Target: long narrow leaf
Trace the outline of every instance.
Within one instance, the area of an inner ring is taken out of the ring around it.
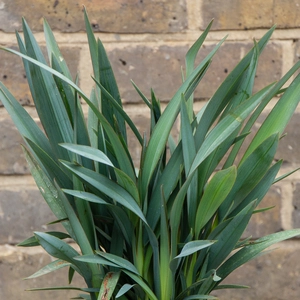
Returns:
[[[290,85],[286,91],[269,114],[259,129],[253,140],[249,146],[243,157],[242,161],[244,161],[262,141],[277,132],[281,135],[284,129],[289,121],[297,106],[300,100],[299,85],[300,87],[300,75],[298,75]]]
[[[218,209],[221,204],[226,198],[233,186],[235,182],[237,174],[236,168],[237,167],[233,166],[229,168],[216,173],[208,184],[205,190],[199,205],[197,209],[196,218],[195,228],[195,232],[196,238],[200,233],[200,232],[203,227],[210,219],[215,213]]]
[[[270,246],[281,241],[295,237],[300,235],[300,229],[293,229],[268,235],[257,240],[253,243],[243,248],[232,256],[220,267],[218,271],[219,275],[222,279],[222,280],[226,278],[231,272],[240,266],[253,259],[260,253],[265,249]]]
[[[75,174],[81,178],[86,182],[96,188],[122,205],[127,208],[138,216],[147,224],[147,222],[140,208],[133,197],[125,190],[120,186],[113,181],[102,175],[94,172],[88,169],[66,162],[62,162],[64,166],[65,166]]]
[[[205,69],[207,64],[222,44],[224,40],[222,40],[213,50],[202,62],[191,74],[178,90],[174,96],[169,103],[158,122],[154,130],[148,145],[147,150],[145,155],[145,159],[142,177],[143,184],[142,184],[144,191],[146,188],[163,151],[171,129],[178,114],[180,106],[181,100],[181,94],[186,92],[191,84],[198,78]]]
[[[30,279],[39,277],[43,275],[48,274],[61,268],[66,267],[71,265],[71,263],[69,262],[64,261],[64,260],[59,259],[50,263],[42,268],[38,271],[26,278],[26,279]]]

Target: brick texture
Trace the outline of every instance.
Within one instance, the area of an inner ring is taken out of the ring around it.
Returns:
[[[140,96],[137,93],[130,82],[131,78],[144,94],[150,97],[150,90],[152,87],[154,91],[159,99],[165,101],[171,98],[181,84],[181,68],[184,64],[184,60],[185,54],[188,49],[188,45],[182,46],[140,46],[140,45],[133,47],[129,46],[122,49],[111,49],[108,54],[117,80],[122,98],[126,102],[141,102]]]
[[[224,45],[219,50],[213,58],[213,61],[206,74],[196,91],[195,96],[201,99],[206,99],[210,98],[227,76],[239,62],[241,58],[245,56],[249,50],[253,47],[253,43],[233,43],[225,41]],[[269,43],[261,54],[255,79],[255,83],[253,92],[256,92],[271,83],[281,78],[282,68],[282,49],[280,45],[275,43]],[[202,59],[213,49],[214,45],[205,47],[199,56],[199,61]]]
[[[158,98],[163,101],[170,100],[182,83],[181,74],[181,68],[185,66],[185,56],[188,49],[188,45],[167,45],[163,46],[143,45],[139,45],[120,48],[110,49],[108,53],[119,87],[122,99],[125,103],[140,102],[142,101],[130,82],[131,78],[146,96],[150,97],[150,90],[152,87]],[[253,43],[239,43],[225,42],[213,58],[213,60],[195,93],[196,99],[207,99],[211,97],[229,73],[237,65],[240,60],[252,47]],[[281,78],[282,72],[282,48],[280,44],[270,43],[261,55],[255,83],[254,92],[258,91],[267,85]],[[199,64],[214,48],[216,44],[205,44],[203,48],[200,52],[195,64]]]
[[[0,43],[15,49],[17,44],[13,32],[21,29],[21,19],[23,15],[35,33],[45,55],[45,42],[42,36],[43,16],[47,19],[59,41],[64,56],[74,78],[79,70],[83,90],[89,93],[91,68],[83,18],[82,5],[86,6],[93,29],[103,41],[118,82],[125,109],[141,133],[149,136],[150,115],[147,106],[142,101],[130,83],[131,78],[146,96],[150,98],[150,87],[154,90],[164,107],[181,84],[181,67],[185,67],[185,53],[213,17],[215,19],[212,29],[197,58],[197,64],[208,54],[222,37],[229,33],[229,37],[216,54],[207,72],[195,92],[197,107],[202,107],[230,72],[253,45],[252,36],[260,36],[275,23],[279,27],[261,55],[255,80],[254,92],[283,77],[283,71],[288,69],[300,58],[299,25],[300,2],[295,0],[238,1],[202,0],[192,1],[176,0],[84,0],[80,1],[60,0],[1,0],[0,5]],[[78,292],[23,292],[31,287],[67,285],[66,269],[36,280],[24,281],[20,279],[33,273],[52,259],[40,249],[16,248],[15,244],[32,235],[32,231],[43,231],[60,229],[54,225],[45,225],[55,219],[36,188],[27,182],[29,171],[20,147],[22,139],[2,106],[0,113],[0,299],[65,299],[76,296]],[[224,283],[246,284],[252,287],[247,290],[221,290],[215,293],[223,300],[251,299],[298,299],[300,294],[299,261],[300,238],[281,244],[278,250],[251,262],[234,272]],[[300,228],[300,193],[299,172],[278,185],[272,187],[258,208],[276,206],[271,210],[253,216],[243,236],[257,238],[287,228]],[[30,113],[37,120],[24,72],[21,59],[4,51],[0,51],[0,79],[9,89],[16,98]],[[299,107],[285,131],[287,135],[280,142],[276,158],[284,160],[282,174],[300,166]],[[128,140],[135,165],[139,165],[140,145],[129,129]],[[249,138],[255,134],[269,111],[269,106],[255,124]],[[172,133],[177,137],[179,124],[178,120]],[[75,281],[73,285],[86,286],[82,281]]]
[[[31,95],[28,86],[26,78],[25,69],[24,71],[22,60],[14,55],[4,51],[0,51],[0,79],[2,82],[22,105],[27,105],[32,104]],[[6,45],[15,50],[19,50],[15,47],[11,47],[11,45]],[[0,105],[2,105],[1,102],[0,100]]]
[[[280,231],[282,230],[281,221],[281,217],[280,213],[281,209],[281,195],[279,187],[271,187],[270,191],[267,194],[259,205],[257,209],[260,209],[269,207],[273,207],[273,208],[264,212],[258,213],[253,215],[243,235],[245,239],[250,236],[254,239],[276,232]]]
[[[51,1],[43,0],[30,1],[14,0],[5,0],[1,2],[2,11],[0,9],[0,29],[7,32],[13,32],[21,29],[21,17],[25,16],[33,30],[38,31],[42,30],[42,24],[44,16],[52,25],[52,29],[64,32],[77,32],[85,29],[82,9],[84,4],[88,11],[91,23],[95,31],[128,33],[130,32],[139,33],[152,32],[179,32],[185,30],[187,26],[186,5],[185,0],[160,1],[154,0],[150,1],[136,0],[120,0],[116,1],[112,0],[84,0],[80,1],[60,0]]]
[[[267,28],[273,26],[273,0],[267,0],[262,2],[258,0],[248,0],[244,1],[234,0],[225,1],[219,0],[212,0],[210,1],[202,1],[201,11],[203,15],[203,26],[209,23],[211,19],[215,19],[213,27],[215,29],[239,29],[262,28]]]
[[[37,189],[33,187],[31,188],[20,187],[13,189],[0,189],[0,225],[1,229],[0,234],[0,244],[8,244],[6,243],[16,244],[33,235],[33,231],[46,231],[62,229],[61,225],[52,225],[47,226],[47,223],[57,220],[57,219],[50,210],[45,201]]]
[[[239,30],[243,30],[261,28],[269,28],[275,24],[277,24],[278,28],[299,28],[298,16],[300,11],[300,5],[298,1],[294,0],[291,1],[287,0],[268,0],[264,1],[256,0],[243,0],[245,1],[233,0],[226,1],[218,0],[212,0],[208,1],[202,1],[201,11],[203,16],[203,20],[202,29],[214,18],[215,20],[213,29],[218,30],[230,29]]]
[[[29,171],[27,167],[25,159],[21,148],[21,144],[24,143],[22,138],[16,128],[12,121],[8,118],[3,118],[5,119],[0,120],[0,137],[1,141],[0,148],[0,174],[27,174]]]
[[[274,3],[274,22],[276,25],[277,23],[279,28],[299,28],[300,26],[298,18],[300,11],[300,5],[299,1],[295,0],[275,0]]]
[[[18,101],[23,105],[33,105],[33,102],[26,78],[26,74],[23,65],[22,60],[18,57],[10,53],[4,51],[0,51],[0,80],[9,90]],[[79,59],[80,55],[80,47],[68,47],[64,46],[60,48],[61,52],[68,65],[72,76],[75,79],[78,72]],[[45,47],[41,47],[42,50],[47,61],[48,61],[47,53]],[[19,48],[7,45],[7,47],[17,50]],[[3,106],[1,102],[0,100],[0,106]]]
[[[68,268],[64,268],[54,272],[35,279],[21,280],[31,275],[49,263],[53,260],[48,254],[43,251],[36,248],[29,250],[22,248],[15,249],[14,247],[6,245],[0,247],[0,272],[1,276],[0,285],[0,299],[7,299],[38,300],[42,299],[46,300],[59,299],[70,299],[76,296],[81,292],[77,291],[25,291],[29,289],[41,287],[68,286]],[[86,287],[82,279],[77,275],[75,275],[72,285],[78,287]],[[5,277],[1,275],[5,273]]]
[[[249,289],[233,289],[221,290],[213,293],[223,300],[238,300],[269,299],[276,300],[297,299],[299,296],[300,275],[299,252],[299,246],[281,243],[278,248],[271,252],[248,263],[235,271],[224,281],[224,284],[236,284],[249,286]]]
[[[296,228],[300,228],[300,183],[298,183],[300,182],[296,183],[294,188],[293,195],[293,203],[292,201],[293,207],[293,211],[292,218],[293,226]]]
[[[299,150],[299,130],[294,130],[300,126],[299,121],[300,115],[297,111],[292,117],[290,121],[286,127],[283,133],[285,135],[279,142],[278,148],[275,157],[277,159],[283,159],[285,164],[299,164],[300,160]],[[259,128],[267,116],[267,112],[262,114],[254,125],[253,130],[255,133]]]

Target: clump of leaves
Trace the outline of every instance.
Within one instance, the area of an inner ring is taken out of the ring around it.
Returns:
[[[300,67],[300,61],[279,81],[271,84],[256,93],[252,91],[259,57],[275,28],[270,29],[231,72],[204,107],[198,113],[193,110],[193,92],[205,74],[215,54],[222,44],[224,39],[194,68],[196,56],[210,29],[211,23],[186,54],[186,66],[182,84],[162,113],[158,98],[152,90],[150,100],[133,84],[151,114],[150,136],[142,136],[123,108],[115,78],[102,43],[96,39],[85,12],[86,28],[94,74],[95,87],[88,97],[73,80],[48,24],[44,23],[49,65],[25,20],[23,24],[24,39],[17,33],[19,52],[3,48],[22,57],[31,92],[44,132],[1,82],[0,99],[14,121],[25,142],[24,151],[33,176],[45,200],[66,232],[35,232],[34,236],[22,242],[21,246],[40,246],[57,259],[28,278],[36,277],[68,266],[70,284],[75,271],[84,278],[87,287],[75,288],[81,291],[78,299],[187,299],[217,299],[210,295],[213,290],[227,288],[221,282],[235,269],[259,255],[270,245],[300,234],[300,230],[278,232],[250,242],[251,238],[240,240],[252,215],[272,184],[282,178],[276,178],[282,162],[274,159],[279,140],[299,101],[300,75],[296,76],[287,89],[281,89]],[[280,95],[278,101],[244,151],[240,150],[254,123],[271,99]],[[140,166],[134,166],[127,138],[126,127],[132,131],[141,148]],[[171,136],[171,129],[180,115],[180,134],[178,140]],[[80,100],[85,101],[89,107],[87,122],[83,113]],[[63,239],[70,238],[80,247],[80,253]]]

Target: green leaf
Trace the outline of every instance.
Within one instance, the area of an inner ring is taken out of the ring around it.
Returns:
[[[62,70],[63,74],[71,80],[73,80],[66,62],[62,55],[60,50],[58,46],[52,31],[47,21],[44,19],[43,23],[44,27],[44,33],[46,41],[49,61],[51,61],[52,55],[54,55],[58,60],[60,66]]]
[[[126,270],[133,273],[137,275],[140,275],[138,271],[134,265],[130,262],[127,260],[115,255],[108,253],[102,252],[97,250],[94,252],[98,255],[89,255],[77,256],[75,259],[79,261],[92,263],[97,264],[102,264],[111,266],[116,267],[122,270]]]
[[[270,85],[254,95],[248,99],[244,101],[218,123],[210,132],[205,139],[197,153],[194,160],[190,170],[189,174],[192,174],[203,161],[224,141],[230,136],[233,131],[237,129],[240,125],[246,118],[254,109],[268,92],[270,89]]]
[[[195,60],[200,48],[205,40],[208,34],[213,22],[213,19],[208,25],[205,30],[200,36],[197,40],[190,48],[186,54],[185,58],[186,72],[186,77],[188,77],[192,72],[194,68]],[[193,116],[193,95],[191,95],[189,99],[187,101],[187,111],[189,120],[191,121]]]
[[[192,241],[185,244],[181,251],[179,255],[177,255],[174,259],[188,256],[200,250],[208,247],[214,244],[217,241],[203,240],[194,240],[196,241]]]
[[[169,263],[171,258],[170,247],[170,239],[168,221],[167,209],[165,200],[162,195],[161,200],[161,206],[160,229],[160,252],[159,256],[160,262],[159,268],[160,274],[161,298],[164,299],[170,299],[172,296],[174,287],[173,284],[172,275],[171,271],[169,267]]]
[[[147,97],[143,94],[133,81],[131,79],[131,82],[137,92],[140,96],[141,98],[150,109],[152,109],[152,106],[150,102]]]
[[[96,188],[122,205],[127,208],[135,214],[142,220],[147,224],[147,222],[140,208],[134,198],[123,188],[105,176],[102,175],[85,168],[72,164],[68,162],[62,162],[62,164],[70,170],[76,175],[83,179],[87,183]]]
[[[235,94],[230,101],[226,107],[220,118],[222,119],[229,112],[246,99],[250,97],[252,94],[253,87],[258,63],[259,53],[259,48],[256,42],[254,40],[254,44],[253,53],[250,62],[249,66],[245,72],[243,74],[240,81],[241,81],[235,92]]]
[[[73,258],[79,255],[77,251],[68,244],[57,238],[51,235],[45,233],[39,232],[34,232],[35,235],[39,243],[45,250],[49,254],[54,257],[65,261],[71,263],[82,276],[88,280],[90,280],[91,275],[88,266],[84,263],[80,263]]]
[[[190,96],[186,94],[188,90],[190,95],[193,91],[190,87],[193,86],[193,90],[195,88],[207,66],[207,64],[216,52],[223,42],[223,39],[211,52],[199,65],[191,74],[182,85],[178,90],[167,106],[159,120],[153,132],[148,145],[145,156],[144,166],[142,172],[143,191],[145,192],[148,184],[159,160],[164,150],[170,131],[179,112],[180,105],[181,101],[181,95],[184,94],[186,98]]]
[[[239,240],[247,225],[249,221],[255,206],[255,200],[247,206],[238,214],[237,214],[216,238],[219,241],[210,247],[210,253],[209,258],[208,269],[216,269],[230,253],[234,249],[236,244]]]
[[[35,288],[25,290],[27,291],[42,291],[59,290],[75,290],[87,292],[91,293],[92,292],[98,292],[99,290],[100,289],[90,288],[82,288],[71,286],[60,286],[58,287],[53,287]],[[84,298],[85,299],[91,299],[89,298]],[[82,298],[80,298],[80,299],[84,299]]]
[[[104,86],[100,85],[102,84],[94,78],[93,78],[97,85],[100,89],[102,93],[107,99],[107,101],[111,101],[110,102],[114,108],[120,115],[123,119],[129,126],[132,131],[133,132],[140,143],[142,146],[143,141],[142,137],[139,132],[135,125],[128,115],[126,113],[122,106],[120,105],[116,99],[114,99],[112,95],[106,90]]]
[[[149,298],[149,300],[156,300],[160,299],[159,297],[158,299],[150,287],[138,276],[134,273],[130,272],[126,270],[122,271],[126,274],[142,288],[145,292]]]
[[[64,194],[65,193],[84,200],[95,203],[107,205],[111,205],[112,204],[108,203],[104,200],[96,195],[92,193],[82,191],[78,190],[73,190],[63,189]]]
[[[107,273],[103,280],[98,297],[98,300],[103,300],[103,299],[107,300],[111,299],[112,296],[118,282],[120,276],[120,272],[110,272],[108,273]]]
[[[300,229],[294,229],[271,234],[264,237],[260,238],[253,243],[250,243],[250,245],[246,246],[237,252],[224,262],[224,264],[219,268],[218,273],[222,280],[224,279],[238,267],[255,258],[265,249],[274,244],[300,235]]]
[[[183,162],[182,142],[180,142],[167,164],[162,173],[158,179],[154,189],[151,196],[147,213],[147,219],[150,227],[153,229],[156,225],[160,215],[160,208],[161,186],[163,186],[163,194],[167,202],[169,199],[169,197],[174,190],[179,179]]]
[[[238,64],[233,70],[226,78],[214,94],[211,99],[205,107],[205,109],[201,115],[201,118],[198,125],[199,131],[198,129],[195,135],[196,146],[197,150],[202,144],[204,139],[207,134],[209,129],[219,116],[234,95],[236,90],[240,83],[244,73],[246,72],[253,55],[254,47]],[[274,25],[261,39],[258,43],[259,53],[261,53],[271,36],[275,28]]]
[[[31,141],[45,151],[50,157],[54,158],[55,155],[52,149],[48,140],[45,135],[38,126],[32,118],[28,113],[13,96],[4,85],[0,81],[0,99],[5,108],[8,112],[17,128],[20,133],[26,142]],[[31,149],[30,145],[27,146]],[[37,156],[34,157],[38,160]]]
[[[287,124],[291,118],[300,100],[299,94],[300,78],[300,73],[293,81],[280,99],[276,104],[263,123],[260,127],[258,131],[252,141],[245,153],[242,159],[242,162],[252,153],[257,146],[270,136],[276,133],[282,134]]]
[[[219,171],[214,175],[207,185],[205,189],[199,205],[197,209],[195,227],[195,237],[199,236],[200,232],[203,227],[211,218],[216,212],[231,190],[235,182],[237,175],[237,171],[235,165],[227,169]]]
[[[54,180],[55,179],[60,186],[65,186],[63,187],[68,188],[72,187],[72,183],[70,179],[71,175],[71,174],[62,169],[57,160],[54,160],[50,153],[45,152],[45,151],[32,141],[26,138],[24,139],[27,143],[29,149],[36,159],[36,160],[40,167],[47,175],[50,180]],[[25,151],[25,147],[22,147],[23,151]]]
[[[300,62],[297,62],[279,81],[275,84],[271,90],[262,101],[250,117],[243,129],[241,133],[241,135],[243,135],[248,132],[249,132],[251,128],[254,124],[257,119],[263,111],[266,106],[278,93],[280,89],[294,74],[299,68],[300,66]],[[227,167],[232,164],[237,154],[241,147],[244,140],[239,140],[234,146],[223,167]]]
[[[65,108],[64,104],[54,80],[53,76],[48,72],[33,64],[28,64],[28,71],[26,75],[31,78],[31,83],[30,87],[35,105],[42,124],[46,132],[52,146],[58,157],[66,159],[67,158],[65,151],[61,148],[59,149],[58,143],[65,142],[72,142],[73,130]],[[45,60],[41,51],[32,33],[25,20],[23,18],[23,28],[26,50],[28,55],[44,64],[45,64]]]
[[[28,238],[21,242],[17,244],[17,246],[26,247],[40,246],[39,245],[38,241],[35,236],[31,236],[33,237]],[[54,236],[60,239],[70,238],[70,235],[66,234],[67,233],[52,231],[48,231],[50,232],[46,232],[46,233]]]
[[[196,155],[196,149],[193,134],[193,129],[189,119],[188,113],[185,100],[182,94],[181,109],[181,132],[180,132],[182,140],[182,145],[183,155],[184,159],[185,173],[188,174],[193,161]],[[195,208],[197,204],[197,189],[198,187],[197,172],[194,177],[187,193],[188,211],[189,218],[188,216],[190,226],[194,225],[196,215],[195,212]]]
[[[272,166],[271,166],[264,176],[260,181],[252,190],[244,200],[229,214],[229,218],[234,216],[235,215],[251,202],[255,199],[256,199],[257,206],[260,202],[261,202],[273,183],[276,176],[279,171],[282,164],[282,161],[278,161]]]
[[[99,38],[97,42],[98,50],[98,62],[100,81],[98,77],[95,79],[101,83],[101,84],[115,100],[122,108],[122,103],[119,92],[118,88],[112,68],[103,45]],[[107,98],[106,94],[102,93],[101,97],[102,103],[102,112],[104,116],[108,121],[112,127],[116,128],[117,127],[121,134],[121,135],[127,145],[127,137],[126,128],[125,124],[124,119],[117,109],[113,106],[111,101]],[[115,124],[114,117],[116,118],[117,126]]]
[[[99,79],[100,75],[99,75],[98,56],[97,44],[93,31],[92,27],[89,21],[87,12],[85,8],[84,9],[84,16],[86,31],[88,39],[90,54],[91,57],[94,74],[97,79]]]
[[[219,285],[214,288],[214,290],[225,289],[247,289],[250,287],[248,286],[240,285],[228,284],[226,285]]]
[[[24,279],[31,279],[36,278],[41,276],[52,272],[67,266],[69,266],[72,264],[63,260],[59,259],[50,263],[42,268],[41,269],[30,276]]]
[[[54,214],[58,219],[65,219],[68,217],[66,212],[62,200],[58,196],[57,189],[53,185],[50,180],[32,157],[30,153],[24,148],[23,148],[26,160],[29,165],[30,170],[33,177],[42,195],[50,208]],[[69,223],[67,222],[62,222],[63,225],[71,236],[74,236],[74,233]]]
[[[192,296],[188,296],[184,298],[184,300],[199,299],[208,299],[206,300],[211,299],[218,299],[217,297],[206,295],[190,295]]]
[[[61,146],[70,151],[77,154],[81,155],[81,156],[110,166],[114,167],[113,164],[107,156],[107,155],[100,150],[94,148],[89,146],[80,145],[67,143],[63,143],[65,144],[60,144]]]
[[[241,204],[246,197],[261,180],[268,170],[274,158],[277,149],[278,143],[278,134],[274,134],[268,138],[256,149],[252,153],[239,167],[237,171],[237,178],[233,187],[229,194],[221,206],[219,211],[221,220],[226,216],[229,211],[234,209]]]
[[[127,293],[130,289],[134,287],[137,284],[124,284],[120,289],[117,294],[116,297],[117,298],[118,298],[122,296]]]

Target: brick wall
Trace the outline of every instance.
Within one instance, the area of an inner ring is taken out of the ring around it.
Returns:
[[[196,39],[211,19],[216,19],[200,56],[205,55],[215,43],[229,33],[227,41],[216,56],[207,74],[196,93],[198,99],[197,106],[201,106],[239,60],[252,45],[252,38],[259,39],[275,22],[278,28],[261,57],[255,86],[255,90],[280,78],[300,57],[300,21],[300,1],[292,0],[226,0],[93,0],[27,0],[1,0],[0,5],[0,44],[16,48],[14,31],[20,29],[22,15],[26,18],[30,26],[36,33],[37,40],[43,45],[42,18],[46,17],[52,28],[74,76],[79,69],[81,86],[87,93],[93,84],[90,78],[91,68],[83,21],[82,4],[86,5],[94,30],[104,43],[112,63],[126,109],[136,122],[141,132],[147,125],[148,113],[131,86],[130,78],[147,94],[152,86],[162,101],[168,101],[180,83],[180,68],[184,63],[184,56],[188,48]],[[40,196],[29,173],[20,148],[21,138],[5,110],[0,106],[0,281],[0,299],[64,299],[75,293],[47,292],[23,292],[33,286],[67,285],[66,275],[60,272],[36,280],[20,281],[48,262],[50,258],[38,249],[23,249],[15,247],[16,243],[31,235],[32,231],[46,230],[53,217]],[[250,285],[250,290],[217,292],[221,299],[298,299],[300,292],[300,265],[299,260],[300,240],[296,239],[279,244],[279,249],[248,264],[237,271],[225,282]],[[263,203],[263,207],[276,205],[273,210],[255,215],[246,232],[256,238],[276,231],[300,227],[300,173],[296,173],[272,188]],[[4,52],[0,52],[0,79],[32,115],[36,117],[20,59]],[[299,140],[300,110],[298,110],[286,129],[287,135],[281,143],[277,156],[284,159],[282,174],[300,165]],[[132,143],[132,150],[138,158],[138,151]]]

